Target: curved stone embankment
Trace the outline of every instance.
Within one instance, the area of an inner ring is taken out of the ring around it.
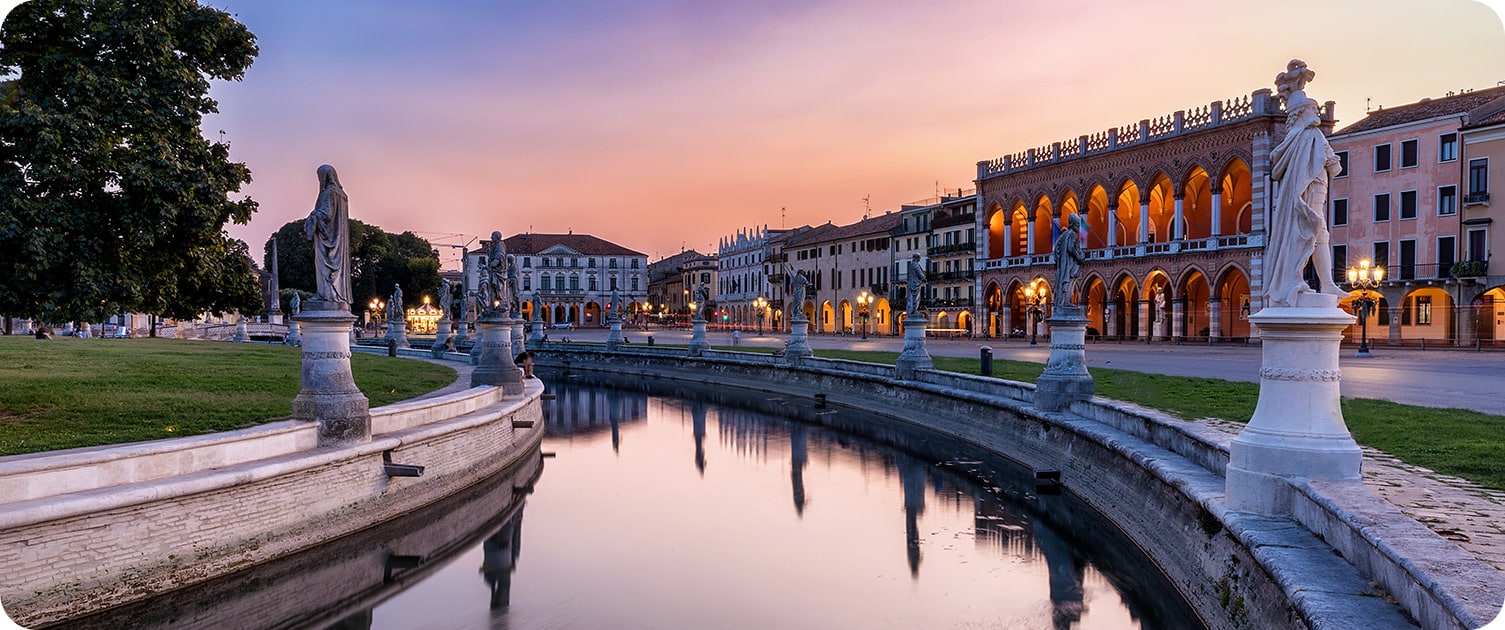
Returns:
[[[1298,496],[1294,519],[1264,517],[1231,511],[1224,498],[1229,435],[1133,405],[1101,398],[1075,403],[1060,414],[1034,409],[1032,384],[920,369],[913,380],[896,380],[893,367],[839,360],[807,359],[792,367],[769,355],[710,351],[700,358],[685,358],[683,350],[642,348],[605,352],[600,346],[555,343],[539,348],[539,365],[812,396],[823,394],[828,403],[860,408],[973,443],[1036,470],[1060,470],[1063,486],[1109,519],[1148,554],[1211,628],[1478,628],[1499,612],[1505,592],[1505,575],[1450,544],[1360,485],[1292,480]]]
[[[522,397],[503,397],[499,388],[489,386],[372,409],[372,441],[340,448],[318,448],[314,423],[290,421],[212,435],[0,458],[0,549],[7,555],[6,570],[0,574],[0,599],[11,618],[24,625],[38,625],[116,605],[231,573],[353,533],[450,496],[525,458],[536,457],[543,432],[540,380],[527,381]],[[388,477],[386,462],[426,467],[420,477]]]

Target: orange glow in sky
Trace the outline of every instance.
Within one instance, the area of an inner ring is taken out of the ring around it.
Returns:
[[[444,245],[492,232],[588,232],[648,254],[651,260],[689,248],[713,252],[718,239],[743,227],[855,222],[869,196],[874,214],[935,195],[937,189],[972,188],[976,162],[1266,89],[1291,57],[1304,58],[1318,75],[1307,91],[1317,101],[1336,100],[1340,128],[1361,118],[1367,104],[1392,106],[1505,81],[1505,29],[1491,8],[1475,0],[1057,1],[944,0],[926,3],[862,0],[740,2],[584,1],[554,3],[214,0],[257,34],[261,54],[243,82],[214,86],[222,113],[204,122],[208,138],[224,129],[234,159],[247,162],[256,181],[245,190],[262,205],[251,224],[229,228],[258,254],[272,230],[308,214],[317,193],[316,166],[334,164],[350,196],[352,216],[392,231],[412,230],[434,240],[448,266],[455,257]]]

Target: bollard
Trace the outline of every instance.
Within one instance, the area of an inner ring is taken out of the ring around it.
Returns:
[[[387,352],[389,357],[397,357],[397,341],[394,339],[387,339]]]
[[[654,345],[654,339],[653,335],[648,335],[647,338],[647,344],[650,346]]]
[[[987,346],[981,346],[979,350],[980,352],[980,362],[981,366],[980,373],[983,376],[992,376],[993,372],[993,354],[991,348]]]

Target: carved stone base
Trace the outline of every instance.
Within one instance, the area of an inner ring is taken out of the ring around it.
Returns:
[[[917,370],[933,368],[933,362],[925,347],[926,331],[929,321],[928,317],[925,313],[910,312],[904,321],[905,333],[905,339],[903,348],[896,361],[896,378],[903,380],[912,380]]]
[[[813,351],[808,342],[808,320],[802,317],[798,319],[791,319],[791,339],[785,351],[785,362],[797,365],[800,360],[813,356]]]
[[[1232,441],[1226,477],[1228,502],[1233,509],[1279,517],[1290,513],[1290,492],[1286,477],[1360,482],[1361,452],[1346,427],[1339,405],[1340,375],[1338,356],[1343,330],[1356,319],[1336,307],[1337,296],[1309,293],[1301,296],[1296,307],[1269,307],[1249,318],[1259,329],[1263,346],[1260,392],[1256,409],[1247,427]]]
[[[514,359],[525,351],[525,322],[520,319],[511,320],[510,331],[511,357]]]
[[[318,445],[323,446],[370,442],[369,402],[356,386],[351,373],[349,336],[352,325],[356,319],[347,309],[324,311],[304,311],[294,318],[302,330],[301,391],[292,402],[293,418],[318,423]]]
[[[1085,353],[1085,332],[1089,322],[1082,314],[1080,306],[1062,306],[1056,308],[1054,315],[1046,320],[1050,328],[1050,353],[1046,368],[1036,383],[1035,406],[1044,411],[1059,411],[1073,402],[1090,399],[1095,391],[1095,382],[1086,368]]]
[[[411,346],[407,338],[406,331],[407,323],[398,321],[400,322],[389,322],[387,332],[383,339],[386,341],[396,341],[397,348],[410,348]]]
[[[532,332],[528,335],[525,346],[537,348],[543,341],[545,323],[541,320],[536,319],[532,321]]]
[[[286,345],[296,346],[301,345],[301,328],[299,323],[293,319],[289,319],[288,325],[289,329],[285,341]]]
[[[610,328],[609,336],[606,341],[606,351],[616,351],[622,343],[621,322],[618,318],[613,317],[608,320]],[[701,325],[701,333],[703,338],[703,325]]]
[[[451,335],[452,322],[446,318],[437,322],[435,339],[430,350],[430,355],[435,358],[441,356],[444,351],[443,349]]]
[[[706,321],[697,319],[692,321],[692,338],[689,344],[689,356],[700,356],[711,347],[706,339]]]
[[[482,319],[477,322],[480,334],[480,341],[476,344],[480,351],[479,358],[473,371],[471,382],[472,386],[495,385],[502,387],[504,395],[509,396],[521,395],[523,391],[523,372],[514,364],[511,352],[511,326],[508,321],[497,319]]]

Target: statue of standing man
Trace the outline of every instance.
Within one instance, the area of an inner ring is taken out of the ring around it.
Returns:
[[[305,221],[305,234],[313,241],[316,292],[311,309],[316,310],[348,310],[351,302],[351,278],[349,261],[348,198],[339,182],[335,169],[330,165],[322,165],[316,170],[321,187],[315,207]]]
[[[809,280],[803,270],[792,270],[786,265],[790,277],[791,295],[789,307],[792,313],[791,317],[795,319],[804,319],[804,303],[806,299],[806,291]]]
[[[920,255],[916,253],[911,256],[907,269],[907,292],[906,296],[907,306],[906,313],[919,313],[923,288],[928,279],[920,259]]]
[[[394,290],[388,301],[388,318],[389,322],[399,322],[405,320],[405,308],[403,302],[403,293],[400,284],[394,284]]]
[[[1304,270],[1309,260],[1313,263],[1319,283],[1319,292],[1341,296],[1347,294],[1332,281],[1333,264],[1326,218],[1326,206],[1330,179],[1341,172],[1341,163],[1321,130],[1321,119],[1317,103],[1305,95],[1304,86],[1316,76],[1300,59],[1289,61],[1287,71],[1276,76],[1277,94],[1287,105],[1287,135],[1271,152],[1271,178],[1279,183],[1271,212],[1264,261],[1265,294],[1271,306],[1296,307],[1298,295],[1312,291],[1305,279]]]
[[[1056,270],[1055,281],[1056,292],[1054,298],[1054,305],[1057,310],[1075,305],[1074,296],[1076,292],[1080,269],[1085,260],[1080,237],[1081,220],[1079,215],[1071,214],[1068,219],[1067,227],[1057,238],[1054,244]]]
[[[695,289],[694,296],[696,304],[695,316],[701,321],[707,321],[706,315],[709,311],[710,294],[708,285],[702,284]]]
[[[481,298],[485,300],[481,307],[486,317],[501,317],[510,311],[511,292],[508,283],[507,255],[500,231],[494,231],[487,246],[487,262],[483,270]]]

